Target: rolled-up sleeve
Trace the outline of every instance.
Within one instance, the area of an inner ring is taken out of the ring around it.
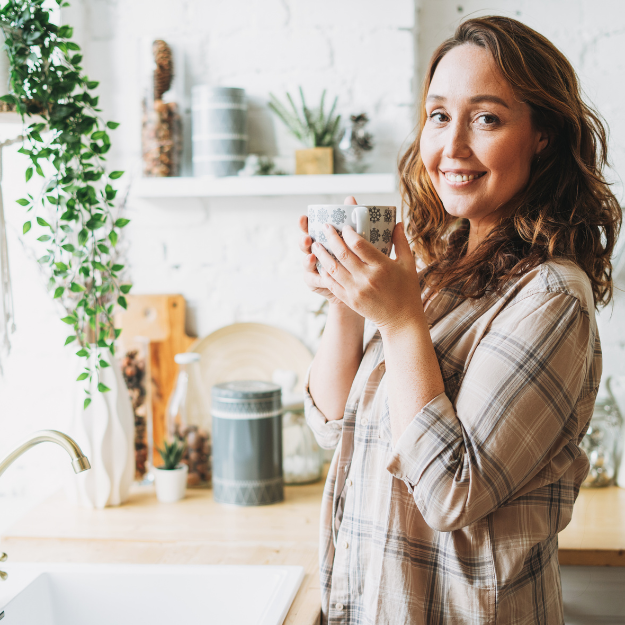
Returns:
[[[304,396],[305,414],[306,420],[314,435],[319,445],[323,449],[332,449],[336,448],[341,436],[343,424],[343,419],[333,420],[328,421],[325,416],[316,405],[310,393],[309,387],[311,364],[306,375],[304,387]]]
[[[562,292],[531,295],[501,312],[477,345],[463,378],[454,404],[445,393],[437,396],[419,411],[395,444],[387,468],[393,475],[406,483],[427,524],[440,531],[451,531],[468,525],[486,516],[510,499],[542,471],[546,481],[557,482],[581,453],[576,443],[590,415],[578,412],[576,406],[583,393],[583,382],[592,356],[595,336],[590,336],[589,312],[582,308],[577,298]]]

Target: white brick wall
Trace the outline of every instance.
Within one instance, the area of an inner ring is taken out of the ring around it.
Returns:
[[[251,150],[272,153],[283,169],[293,168],[293,150],[298,147],[265,106],[269,91],[281,97],[301,84],[312,103],[326,87],[329,96],[338,95],[341,113],[368,112],[376,145],[372,171],[395,171],[397,158],[415,123],[414,88],[433,48],[452,31],[459,19],[471,13],[504,13],[526,21],[561,47],[577,68],[585,89],[610,124],[615,181],[625,165],[625,123],[618,113],[624,94],[625,8],[620,0],[541,0],[450,1],[446,0],[186,0],[76,0],[63,19],[76,27],[76,37],[83,46],[88,76],[101,82],[100,95],[105,118],[123,122],[113,136],[112,166],[139,174],[141,73],[137,57],[142,41],[162,36],[186,56],[185,88],[201,82],[246,88],[250,103]],[[131,201],[127,209],[133,223],[127,229],[128,254],[136,293],[181,292],[189,301],[188,330],[202,335],[234,321],[261,321],[288,329],[314,348],[319,325],[311,313],[320,300],[307,292],[301,280],[296,221],[308,203],[342,202],[342,197],[313,196],[309,197]],[[4,439],[38,427],[63,426],[75,387],[70,378],[70,360],[61,346],[64,330],[45,291],[37,285],[36,272],[12,236],[11,252],[19,328],[10,374],[0,384],[0,423]],[[601,320],[607,370],[625,375],[625,334],[622,329],[623,297],[618,295],[611,318],[603,313]],[[20,197],[24,163],[13,150],[5,152],[5,188],[7,199]],[[26,468],[38,457],[53,456],[45,475],[66,473],[65,458],[43,449],[24,462]],[[21,231],[22,209],[7,202],[7,216],[13,231]],[[27,486],[8,475],[0,481],[0,493]],[[389,196],[361,196],[359,202],[396,202]]]

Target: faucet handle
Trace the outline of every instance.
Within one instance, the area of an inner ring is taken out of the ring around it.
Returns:
[[[0,562],[4,562],[8,559],[8,555],[4,552],[1,552],[0,555]]]

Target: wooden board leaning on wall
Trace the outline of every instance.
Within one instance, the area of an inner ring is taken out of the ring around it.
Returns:
[[[149,368],[152,381],[151,400],[154,446],[154,450],[162,445],[167,432],[166,413],[167,403],[173,390],[178,372],[178,366],[173,359],[177,353],[186,352],[196,339],[188,336],[185,331],[185,318],[186,306],[184,298],[180,295],[128,295],[127,299],[128,307],[126,311],[120,311],[116,318],[116,326],[122,329],[119,341],[120,345],[120,355],[137,348],[149,340],[150,361]],[[154,451],[153,459],[157,466],[161,463],[158,453]]]

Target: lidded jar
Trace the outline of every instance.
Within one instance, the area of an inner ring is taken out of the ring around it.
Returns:
[[[212,404],[213,428],[215,444],[214,454],[213,494],[216,502],[244,506],[266,505],[283,500],[282,447],[282,411],[280,386],[264,381],[233,381],[215,385],[212,389]]]
[[[212,449],[211,432],[211,419],[209,403],[201,375],[199,354],[189,352],[176,355],[174,359],[179,366],[179,372],[175,388],[169,401],[167,409],[168,430],[170,438],[177,438],[185,442],[185,450],[181,462],[189,467],[187,480],[188,486],[208,486],[211,482]]]

